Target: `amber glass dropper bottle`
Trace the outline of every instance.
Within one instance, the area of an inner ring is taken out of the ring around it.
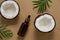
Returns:
[[[22,23],[20,28],[18,32],[18,35],[24,37],[27,31],[29,25],[30,19],[30,15],[28,15],[28,16],[23,23]]]

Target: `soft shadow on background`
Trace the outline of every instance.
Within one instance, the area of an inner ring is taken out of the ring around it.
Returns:
[[[53,40],[54,36],[54,31],[46,33],[38,32],[40,31],[36,30],[34,32],[34,36],[35,40]]]
[[[19,17],[18,15],[16,18],[9,20],[10,19],[6,19],[1,16],[0,19],[0,24],[5,26],[16,25],[18,23]]]
[[[24,40],[24,37],[19,36],[18,35],[17,40]]]

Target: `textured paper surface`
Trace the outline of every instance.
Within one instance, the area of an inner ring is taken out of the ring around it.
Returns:
[[[50,9],[47,10],[46,12],[47,12],[54,16],[54,17],[56,21],[56,25],[55,29],[51,32],[47,33],[42,33],[36,30],[34,26],[34,21],[35,17],[36,17],[40,14],[37,14],[37,10],[33,10],[33,5],[32,0],[16,0],[18,3],[20,7],[20,12],[17,18],[13,19],[14,20],[10,20],[4,19],[1,15],[0,18],[0,24],[8,25],[7,26],[7,28],[11,30],[13,33],[13,37],[10,39],[7,40],[60,40],[60,0],[52,0],[53,3],[49,6],[51,6]],[[28,15],[31,15],[31,18],[30,25],[26,34],[26,36],[21,38],[22,37],[19,38],[17,34],[17,33],[19,29],[21,24]],[[2,1],[3,0],[0,0],[0,4]]]

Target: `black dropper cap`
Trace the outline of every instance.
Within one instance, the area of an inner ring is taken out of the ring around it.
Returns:
[[[30,16],[29,14],[28,18],[32,17]]]

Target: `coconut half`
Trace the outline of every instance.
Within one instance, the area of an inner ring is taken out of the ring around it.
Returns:
[[[19,11],[19,7],[17,3],[14,1],[6,1],[2,3],[1,6],[1,12],[2,16],[8,19],[12,19],[16,17],[17,16]]]
[[[34,22],[36,28],[40,31],[43,32],[48,32],[54,29],[55,25],[56,24],[54,19],[52,15],[48,14],[41,14],[43,15],[39,15],[35,20],[35,24]]]

